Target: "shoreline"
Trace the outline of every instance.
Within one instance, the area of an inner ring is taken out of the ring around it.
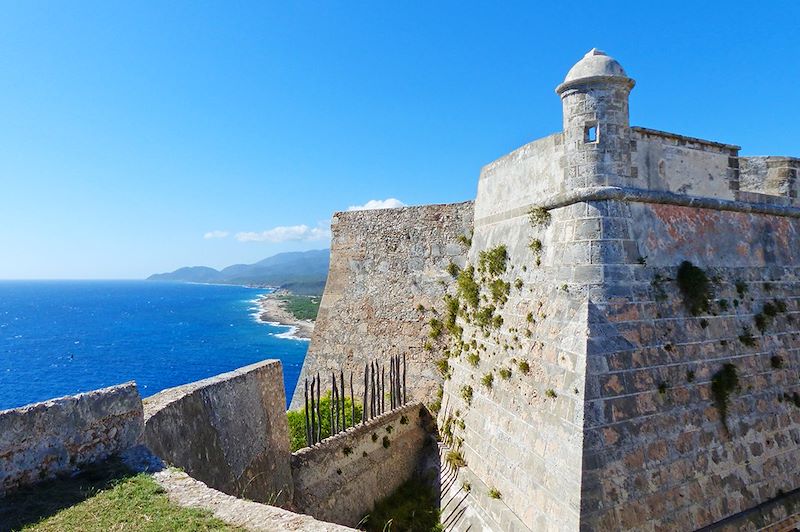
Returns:
[[[255,302],[258,308],[256,314],[256,320],[267,324],[290,328],[287,331],[275,334],[276,337],[304,341],[310,341],[314,328],[314,322],[309,320],[301,320],[296,318],[285,308],[285,304],[282,300],[278,298],[279,294],[273,292],[260,296]]]

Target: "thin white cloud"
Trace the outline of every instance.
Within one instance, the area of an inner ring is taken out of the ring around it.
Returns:
[[[286,226],[280,226],[260,232],[240,232],[235,235],[236,239],[241,242],[264,242],[277,243],[293,241],[309,241],[330,239],[331,234],[330,230],[327,226],[321,225],[312,228],[302,223],[302,225]]]
[[[390,198],[383,200],[370,200],[363,205],[350,206],[347,210],[350,211],[397,208],[406,206],[403,202],[395,198]]]
[[[215,230],[214,231],[206,232],[203,236],[204,239],[216,239],[225,238],[231,234],[227,231]]]

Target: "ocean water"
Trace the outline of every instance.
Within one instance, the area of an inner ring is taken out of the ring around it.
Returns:
[[[268,358],[282,360],[288,403],[298,378],[309,342],[286,337],[288,328],[259,322],[254,300],[269,290],[230,286],[134,281],[0,281],[0,410],[134,380],[144,398],[168,388],[208,377]]]

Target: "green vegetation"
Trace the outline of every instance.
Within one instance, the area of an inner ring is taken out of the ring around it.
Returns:
[[[508,256],[506,245],[499,245],[495,247],[481,252],[479,253],[478,271],[494,277],[500,275],[506,271]]]
[[[492,373],[486,373],[481,379],[481,384],[487,388],[490,389],[492,388],[494,378]]]
[[[686,373],[686,381],[690,383],[694,381],[695,377],[695,371],[693,370],[687,370]]]
[[[450,262],[447,267],[447,271],[453,278],[457,277],[460,271],[460,268],[455,263],[451,262]]]
[[[292,452],[307,446],[306,445],[305,412],[303,408],[302,410],[292,410],[287,412],[290,440],[290,447]],[[321,397],[321,408],[320,408],[322,419],[322,438],[330,437],[330,415],[331,399],[330,392],[327,393]],[[351,401],[348,396],[345,400],[345,418],[348,426],[353,425],[352,416]],[[356,421],[361,420],[362,406],[360,402],[356,400]]]
[[[388,436],[383,436],[382,443],[382,445],[385,449],[390,447],[390,440]]]
[[[490,498],[495,499],[501,499],[502,495],[500,491],[494,487],[493,487],[489,490],[488,494]]]
[[[467,385],[466,385],[461,388],[461,397],[466,401],[468,405],[471,405],[472,400],[473,396],[473,390],[471,386]]]
[[[529,219],[530,223],[533,227],[545,226],[549,224],[551,220],[551,216],[549,212],[543,207],[532,207],[528,212]]]
[[[666,382],[660,382],[658,386],[658,390],[659,394],[664,395],[665,395],[669,388],[669,384]]]
[[[359,527],[369,532],[439,532],[443,530],[438,505],[438,498],[430,483],[422,479],[414,478],[401,485],[393,494],[377,503],[372,511],[363,519]]]
[[[507,302],[510,291],[510,283],[506,282],[501,279],[495,279],[489,284],[489,288],[492,300],[494,302],[500,305],[504,304]]]
[[[472,243],[472,235],[470,232],[470,235],[460,235],[457,237],[457,241],[467,248],[470,248]]]
[[[771,367],[775,369],[780,369],[783,367],[784,363],[783,359],[781,356],[777,355],[773,355],[770,359]]]
[[[540,239],[536,238],[535,238],[530,241],[530,242],[528,246],[531,251],[536,255],[538,255],[542,252],[543,246],[543,245]]]
[[[280,301],[284,302],[284,308],[293,315],[296,319],[303,320],[315,320],[318,314],[321,298],[317,296],[309,296],[288,294],[286,295],[277,296]]]
[[[545,390],[545,396],[549,398],[553,398],[553,399],[557,397],[557,394],[554,389],[550,388],[549,388]]]
[[[464,299],[470,307],[477,308],[479,304],[479,286],[475,280],[474,275],[474,266],[468,265],[463,269],[462,269],[457,278],[457,289],[458,295]]]
[[[445,458],[445,462],[453,468],[459,468],[464,467],[467,465],[465,460],[461,452],[457,450],[451,450],[446,453]]]
[[[677,274],[677,282],[685,303],[691,314],[695,316],[708,311],[711,294],[711,286],[708,278],[703,270],[695,266],[690,261],[683,261],[679,267]]]
[[[754,316],[754,322],[756,327],[763,336],[771,321],[769,317],[762,313],[759,313]]]
[[[466,492],[470,492],[471,490],[471,483],[467,481],[464,481],[462,484],[462,490]]]
[[[756,346],[756,341],[750,332],[749,328],[743,326],[743,333],[738,337],[741,343],[746,346],[751,347]]]
[[[528,374],[530,370],[530,366],[527,360],[520,360],[518,363],[518,367],[521,373],[525,374],[526,375]]]
[[[721,420],[726,431],[728,432],[727,417],[730,395],[739,388],[739,382],[737,369],[735,365],[731,363],[726,363],[718,372],[713,375],[711,382],[711,389],[715,405],[720,414]]]
[[[0,501],[0,528],[18,529],[47,532],[103,532],[111,530],[140,531],[155,532],[165,530],[222,531],[240,530],[217,519],[208,511],[184,508],[170,502],[164,490],[148,474],[134,474],[117,461],[109,461],[102,465],[87,468],[75,477],[48,481],[17,492]]]
[[[473,367],[477,367],[480,362],[480,356],[478,353],[474,353],[470,352],[466,357],[469,364],[473,366]]]
[[[498,372],[500,377],[505,380],[507,380],[511,377],[512,373],[511,369],[506,367],[501,367]]]
[[[431,318],[428,323],[430,328],[429,333],[429,338],[435,339],[440,337],[443,329],[443,324],[439,319],[435,318]]]
[[[451,369],[447,358],[443,358],[436,361],[435,364],[441,376],[446,380],[450,378],[451,374]]]

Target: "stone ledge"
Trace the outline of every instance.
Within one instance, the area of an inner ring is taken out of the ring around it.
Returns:
[[[719,199],[715,198],[683,195],[669,192],[622,187],[603,186],[581,188],[553,195],[538,203],[533,203],[490,216],[474,220],[476,228],[527,215],[528,211],[535,206],[550,210],[566,207],[572,204],[595,201],[606,201],[610,200],[673,205],[707,209],[800,218],[800,208],[788,206]]]

